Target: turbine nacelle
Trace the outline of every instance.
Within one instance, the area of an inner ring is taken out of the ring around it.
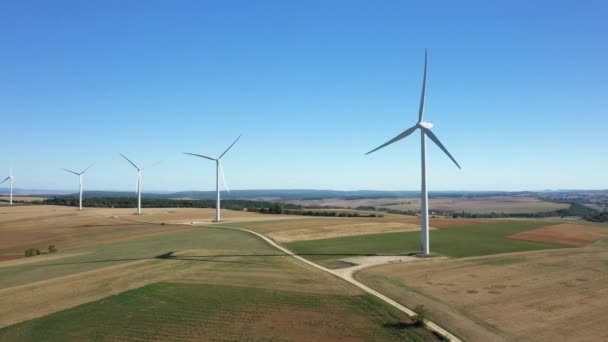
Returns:
[[[423,127],[424,128],[429,129],[433,128],[433,124],[428,122],[419,122],[418,125],[419,127]]]

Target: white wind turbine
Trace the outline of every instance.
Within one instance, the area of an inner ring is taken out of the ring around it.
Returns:
[[[224,186],[229,193],[229,190],[226,182],[224,176],[223,170],[221,164],[221,158],[234,146],[241,136],[239,136],[218,158],[214,158],[199,154],[189,153],[183,152],[186,154],[203,158],[217,162],[216,163],[216,222],[221,222],[220,211],[220,188],[219,184],[220,178],[219,178],[221,173]]]
[[[141,213],[141,183],[142,173],[144,169],[145,168],[141,168],[138,166],[132,161],[122,154],[120,154],[123,158],[129,162],[132,166],[136,168],[137,172],[137,184],[136,188],[138,200],[137,209],[137,214],[140,215]],[[153,165],[152,166],[159,164],[157,163]]]
[[[137,172],[137,198],[138,196],[137,203],[137,214],[140,215],[141,213],[141,179],[142,169],[135,164],[135,163],[128,159],[125,155],[121,154],[120,154],[123,158],[127,160],[132,166],[136,168]]]
[[[83,189],[83,174],[95,163],[91,163],[88,167],[81,172],[80,173],[66,169],[61,169],[67,172],[69,172],[79,176],[79,210],[82,210]]]
[[[408,136],[418,129],[421,131],[421,215],[422,223],[421,227],[422,241],[422,254],[430,254],[429,241],[429,229],[428,206],[428,197],[426,175],[426,137],[428,136],[457,166],[460,170],[460,166],[431,130],[433,126],[431,123],[423,122],[425,94],[427,70],[427,53],[425,49],[425,57],[424,72],[419,112],[418,122],[413,127],[409,128],[392,139],[367,153],[367,155]]]
[[[9,205],[12,205],[13,203],[13,188],[14,178],[15,178],[12,174],[12,168],[11,166],[9,176],[3,180],[0,184],[2,184],[8,180],[9,180],[10,188],[10,194],[9,201]]]

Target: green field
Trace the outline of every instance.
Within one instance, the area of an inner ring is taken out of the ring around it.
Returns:
[[[515,240],[508,238],[512,234],[548,225],[546,221],[504,221],[496,223],[476,224],[468,225],[446,229],[430,230],[431,252],[453,257],[463,257],[546,249],[567,247],[561,245]],[[398,232],[344,237],[307,241],[298,241],[286,244],[286,247],[298,254],[327,267],[333,268],[349,266],[345,264],[340,264],[337,260],[345,257],[357,255],[396,254],[407,254],[416,252],[420,250],[420,232]]]
[[[218,250],[218,253],[223,254],[220,250],[237,251],[243,252],[238,254],[279,255],[284,254],[270,246],[258,238],[245,232],[234,230],[211,228],[198,228],[193,231],[132,239],[127,241],[69,250],[58,253],[57,255],[77,253],[87,253],[81,255],[49,261],[45,261],[24,265],[0,268],[0,288],[9,287],[41,280],[53,278],[139,260],[151,259],[169,252],[175,252],[192,249],[209,249]]]
[[[16,325],[0,330],[0,341],[130,340],[160,340],[164,341],[191,340],[220,340],[233,341],[256,340],[270,341],[281,340],[294,340],[307,341],[340,339],[345,340],[424,341],[436,339],[428,331],[405,324],[403,314],[369,295],[352,296],[307,294],[254,288],[192,284],[158,283]]]

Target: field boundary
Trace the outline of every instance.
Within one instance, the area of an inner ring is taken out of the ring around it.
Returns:
[[[280,250],[290,256],[315,268],[331,274],[356,286],[366,292],[376,297],[411,317],[416,316],[416,313],[411,309],[397,302],[375,290],[359,282],[351,276],[342,274],[333,270],[324,267],[306,259],[296,254],[290,250],[282,246],[264,235],[248,229],[224,226],[212,226],[209,228],[217,228],[238,230],[250,233],[260,238],[272,246]],[[454,342],[462,342],[460,339],[445,329],[430,321],[426,321],[425,324],[429,329],[441,335]]]

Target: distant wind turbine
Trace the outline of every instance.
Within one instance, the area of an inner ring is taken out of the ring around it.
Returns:
[[[220,180],[220,173],[225,187],[229,193],[229,190],[227,184],[224,177],[224,173],[221,164],[221,159],[236,143],[240,139],[241,135],[234,141],[218,158],[214,158],[199,154],[189,153],[184,152],[184,154],[190,155],[203,158],[217,162],[216,163],[216,218],[215,222],[221,222],[220,211],[220,188],[219,184]]]
[[[9,201],[9,205],[12,205],[13,203],[13,189],[14,177],[12,174],[12,168],[11,166],[9,176],[3,180],[0,184],[2,184],[8,180],[9,180],[10,188],[10,194]]]
[[[414,126],[409,128],[392,139],[367,153],[367,155],[404,138],[408,136],[418,129],[421,131],[421,213],[422,223],[421,227],[422,241],[422,254],[430,254],[429,241],[429,229],[428,206],[428,198],[426,174],[426,137],[428,136],[457,166],[460,170],[460,166],[439,140],[435,134],[430,130],[433,126],[431,123],[423,122],[423,118],[426,86],[427,68],[427,53],[425,49],[425,56],[424,73],[422,87],[422,91],[419,110],[418,122]]]
[[[137,210],[137,214],[140,215],[141,213],[141,183],[142,173],[144,169],[145,168],[141,168],[138,166],[132,161],[122,154],[120,154],[123,158],[129,162],[132,166],[136,168],[137,172],[137,185],[136,189],[138,198]],[[151,165],[153,166],[158,164],[158,163]]]
[[[88,167],[81,172],[80,173],[66,169],[61,169],[65,171],[79,176],[79,210],[82,210],[83,190],[83,174],[95,163],[91,163]]]

